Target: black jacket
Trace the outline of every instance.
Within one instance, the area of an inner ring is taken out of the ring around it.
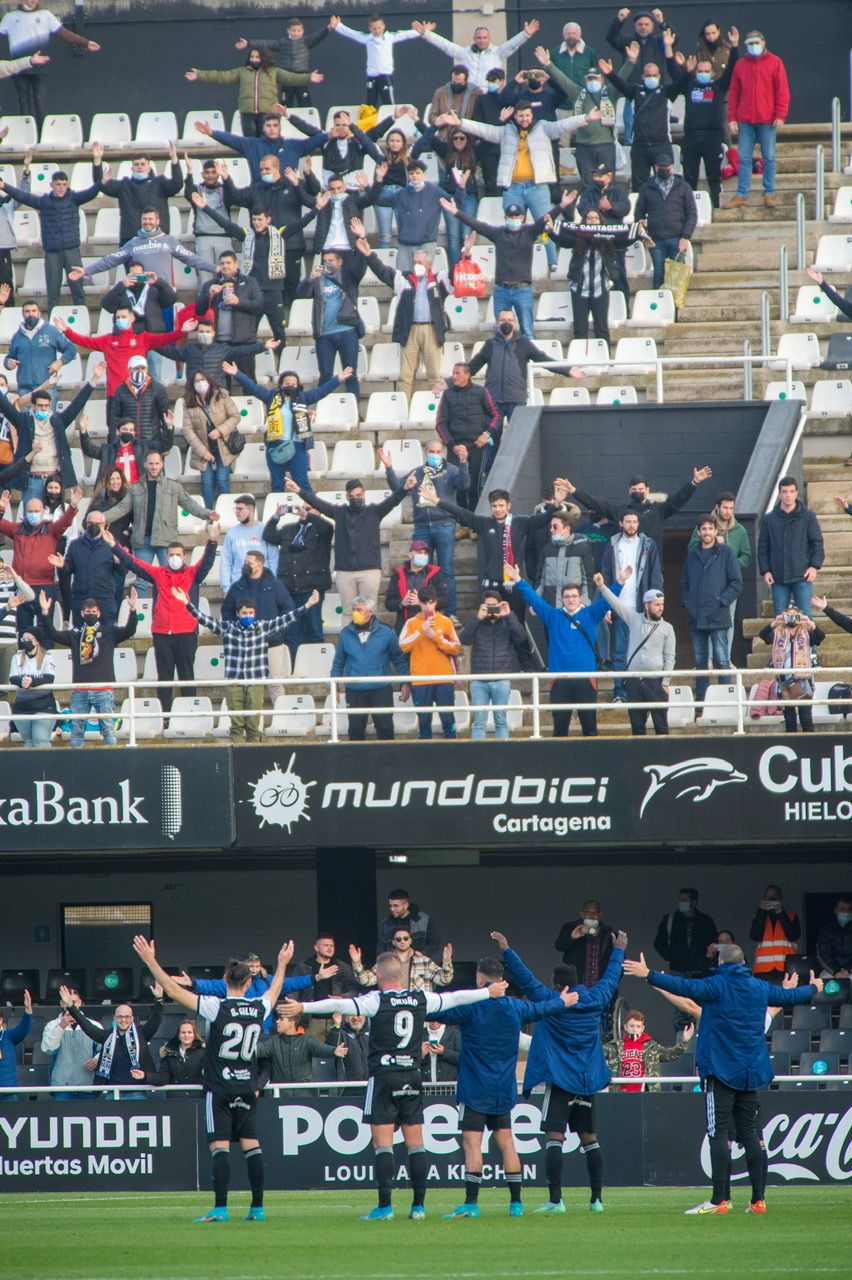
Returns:
[[[758,541],[758,566],[761,576],[770,571],[777,583],[790,583],[801,581],[808,568],[821,569],[824,559],[824,544],[822,531],[815,513],[798,500],[790,514],[785,514],[778,503],[762,520]]]
[[[79,434],[81,451],[85,456],[99,461],[99,467],[95,482],[95,488],[114,465],[121,445],[116,432],[112,438],[101,444],[93,442],[88,432],[80,430]],[[144,457],[155,446],[152,441],[144,442],[137,437],[133,443],[133,451],[140,477],[143,472]]]
[[[667,61],[668,71],[673,81],[677,81],[677,89],[685,94],[684,133],[687,138],[710,132],[722,132],[727,118],[727,96],[733,71],[739,56],[739,48],[732,47],[726,65],[721,75],[708,85],[698,85],[694,72],[683,75],[673,59]]]
[[[144,315],[134,319],[131,327],[134,332],[164,333],[168,331],[164,318],[163,311],[173,306],[177,300],[177,295],[171,284],[159,277],[153,285],[148,285],[144,308]],[[119,282],[102,297],[101,302],[102,309],[112,314],[120,307],[133,304],[141,295],[145,285],[137,285],[129,290],[123,282]]]
[[[304,207],[313,207],[315,194],[320,190],[317,180],[311,175],[307,175],[296,187],[283,177],[279,182],[270,184],[258,180],[246,188],[236,188],[229,178],[223,184],[223,193],[226,204],[249,208],[260,208],[269,211],[274,226],[294,227],[293,234],[287,239],[287,252],[305,249],[304,230],[300,227],[296,228],[294,224],[299,223]]]
[[[817,958],[821,966],[832,974],[841,969],[852,970],[852,924],[841,925],[835,918],[819,930],[816,946]]]
[[[58,631],[53,624],[51,604],[50,613],[41,615],[43,632],[56,644],[70,649],[71,653],[73,683],[89,687],[112,684],[115,680],[114,661],[114,650],[134,636],[138,621],[135,611],[131,611],[128,621],[123,627],[101,623],[98,628],[97,641],[97,652],[86,662],[86,653],[81,653],[81,636],[85,628],[80,626]],[[104,614],[104,602],[91,590],[85,590],[81,595],[82,599],[90,597],[98,599]],[[74,540],[69,551],[73,549],[74,545],[88,539],[88,534]],[[113,578],[111,606],[115,608]],[[112,559],[111,549],[104,544],[104,548],[110,551],[110,559]],[[77,597],[76,589],[72,599]]]
[[[545,227],[544,215],[532,223],[525,223],[517,230],[510,230],[504,226],[485,223],[459,209],[456,215],[460,221],[495,244],[495,283],[500,284],[532,284],[532,263],[534,246]]]
[[[326,1035],[326,1043],[333,1049],[342,1043],[347,1047],[347,1055],[336,1060],[337,1077],[342,1080],[353,1081],[367,1080],[369,1076],[369,1033],[367,1024],[359,1031],[354,1030],[344,1023],[340,1028],[330,1028]]]
[[[263,294],[257,281],[238,272],[237,276],[230,282],[240,301],[235,305],[223,308],[221,302],[222,294],[216,294],[211,304],[210,291],[211,285],[224,283],[221,276],[206,279],[198,295],[195,308],[197,316],[204,316],[212,305],[215,315],[217,332],[220,332],[221,323],[220,314],[223,310],[232,314],[233,320],[233,331],[229,340],[238,344],[255,342],[258,324],[263,308]]]
[[[350,136],[344,139],[344,149],[341,153],[338,139],[329,138],[322,146],[322,168],[337,176],[342,176],[363,169],[364,156],[370,156],[378,165],[385,159],[373,139],[383,135],[395,121],[392,115],[367,131],[363,131],[354,124],[350,124]]]
[[[84,407],[92,392],[91,382],[86,381],[78,394],[63,410],[52,413],[50,418],[59,460],[59,468],[63,487],[74,487],[77,483],[77,477],[73,465],[66,433]],[[31,452],[34,438],[34,420],[32,411],[16,409],[4,394],[0,391],[0,413],[17,429],[18,437],[13,461],[19,462]],[[30,463],[20,471],[20,480],[17,487],[25,490],[30,474]]]
[[[331,277],[342,291],[343,295],[337,318],[339,324],[354,327],[360,338],[364,332],[364,325],[357,306],[359,288],[366,269],[366,259],[360,254],[354,254],[348,261],[344,261],[339,274]],[[296,297],[309,297],[313,299],[312,318],[312,326],[314,339],[322,335],[324,306],[323,297],[323,275],[313,278],[306,278],[301,281],[296,292]]]
[[[563,924],[554,944],[556,950],[562,952],[563,963],[575,965],[580,983],[584,982],[589,935],[584,935],[577,939],[570,937],[574,929],[583,923],[582,919],[578,918]],[[609,961],[613,947],[613,929],[601,920],[599,929],[600,949],[600,966],[601,976]]]
[[[201,372],[212,375],[221,382],[223,376],[222,365],[224,361],[236,362],[260,353],[264,350],[264,343],[256,341],[237,344],[215,340],[205,347],[193,340],[179,346],[172,345],[158,349],[160,354],[177,362],[185,364],[185,384],[191,383],[196,373]]]
[[[437,435],[449,448],[462,443],[469,448],[481,433],[489,432],[496,449],[501,435],[501,420],[492,396],[486,389],[471,381],[466,386],[458,387],[451,383],[446,386],[439,402],[436,420]]]
[[[334,521],[335,529],[335,557],[336,569],[351,571],[381,568],[380,525],[382,518],[405,498],[407,490],[401,489],[377,503],[356,507],[349,503],[337,504],[327,503],[315,494],[300,490],[299,496],[322,514]]]
[[[551,360],[551,356],[540,349],[531,339],[519,334],[507,338],[499,332],[487,340],[469,362],[471,373],[474,377],[480,369],[487,366],[485,387],[496,403],[527,404],[527,369],[530,361],[539,362]]]
[[[137,395],[127,381],[119,384],[112,398],[110,408],[110,431],[115,434],[116,424],[123,419],[129,419],[135,423],[137,439],[145,445],[147,450],[155,450],[165,454],[174,444],[174,429],[166,420],[166,414],[172,409],[168,394],[163,384],[151,379],[145,388]]]
[[[673,184],[667,197],[654,176],[644,183],[639,191],[634,213],[635,220],[639,221],[647,218],[647,230],[650,237],[656,241],[668,238],[691,238],[697,223],[697,208],[693,192],[684,179],[678,175],[674,175]]]
[[[350,249],[354,249],[357,237],[350,225],[352,219],[361,219],[364,209],[373,203],[373,195],[370,189],[357,192],[347,192],[343,201],[343,218]],[[313,245],[314,254],[322,252],[331,227],[334,205],[333,199],[323,206],[317,214]]]
[[[638,36],[633,29],[633,18],[630,19],[631,30],[627,33],[623,29],[624,23],[616,16],[606,34],[607,43],[618,52],[625,53],[629,45],[634,41],[639,44],[640,50],[637,60],[629,74],[630,83],[641,80],[644,65],[648,62],[654,62],[660,69],[661,75],[665,75],[666,67],[665,48],[661,25],[655,21],[653,30],[648,36]]]
[[[144,181],[138,182],[131,178],[103,180],[103,166],[93,165],[93,176],[102,193],[117,198],[120,213],[119,244],[124,244],[139,233],[142,211],[149,206],[157,210],[161,226],[167,231],[170,224],[169,197],[176,195],[182,190],[183,179],[179,162],[171,165],[171,176],[153,175]]]
[[[675,909],[660,921],[654,945],[657,952],[665,960],[670,971],[677,974],[694,977],[702,977],[711,972],[714,963],[707,956],[707,947],[716,942],[718,931],[715,923],[711,916],[698,911],[691,917]]]
[[[376,954],[392,951],[392,938],[397,929],[407,927],[412,937],[413,950],[429,955],[437,963],[441,962],[442,946],[432,919],[427,913],[423,912],[415,902],[409,902],[409,916],[396,918],[388,916],[380,922],[378,929]]]
[[[676,82],[666,85],[662,83],[654,89],[648,89],[641,80],[629,80],[625,82],[614,70],[607,78],[617,90],[634,103],[634,141],[641,144],[666,146],[671,140],[669,121],[669,103],[675,99],[682,90],[686,72]],[[662,79],[664,64],[660,64]]]
[[[423,569],[413,569],[409,561],[390,569],[385,600],[385,607],[387,611],[395,614],[395,631],[400,634],[406,622],[420,610],[418,606],[402,606],[402,598],[411,590],[417,591],[428,584],[437,594],[436,610],[442,613],[446,612],[448,597],[448,587],[442,571],[435,564],[429,564]]]
[[[661,502],[636,502],[631,499],[619,502],[614,502],[601,498],[592,496],[580,488],[575,488],[572,498],[595,514],[598,519],[604,517],[618,524],[626,512],[635,512],[639,517],[639,531],[653,538],[657,544],[658,550],[662,553],[663,524],[677,511],[686,505],[696,490],[696,486],[690,480],[679,490]]]
[[[450,513],[457,522],[474,530],[478,536],[477,546],[478,566],[482,586],[502,587],[504,559],[504,523],[496,521],[492,515],[478,515],[445,499],[439,499],[439,506]],[[525,543],[529,532],[549,522],[553,513],[558,507],[554,505],[545,507],[541,512],[530,516],[513,515],[510,531],[510,536],[515,564],[520,567],[525,564]]]
[[[526,663],[525,651],[528,643],[524,629],[516,615],[511,611],[508,616],[482,620],[477,615],[465,622],[459,637],[463,645],[471,647],[471,674],[499,673],[509,675],[525,669]]]
[[[267,1083],[308,1083],[314,1080],[312,1064],[314,1058],[333,1058],[333,1046],[322,1043],[307,1034],[282,1035],[276,1033],[261,1042],[258,1048],[258,1088],[263,1089]]]
[[[289,523],[279,529],[276,515],[270,518],[263,530],[263,541],[280,548],[277,570],[278,579],[290,593],[299,593],[330,590],[332,585],[330,566],[331,547],[334,535],[334,527],[325,519],[310,515],[304,523]],[[305,541],[294,549],[292,545],[294,539],[301,529]]]
[[[579,586],[584,603],[590,602],[593,593],[592,580],[596,571],[594,556],[591,544],[585,536],[573,534],[570,541],[557,544],[549,542],[541,552],[534,575],[529,575],[535,586],[535,591],[556,608],[561,607],[561,593],[566,585]]]
[[[256,616],[259,621],[269,621],[293,610],[295,606],[288,590],[269,569],[265,568],[258,579],[250,578],[241,575],[228,590],[221,605],[220,616],[223,621],[230,622],[236,620],[239,603],[244,600],[250,600],[255,604]],[[283,635],[270,641],[270,648],[284,643]]]
[[[318,1000],[338,996],[356,984],[352,967],[349,961],[337,955],[333,956],[331,960],[322,963],[337,967],[338,973],[333,977],[317,981],[317,974],[320,967],[320,962],[315,954],[311,954],[300,968],[314,977],[314,984],[310,994],[303,997]]]
[[[736,557],[728,545],[716,543],[709,550],[697,545],[689,550],[684,565],[681,586],[682,603],[687,613],[690,630],[727,630],[730,625],[730,606],[742,592],[742,574]]]
[[[432,1063],[434,1059],[436,1082],[456,1081],[458,1074],[458,1066],[461,1054],[461,1033],[457,1027],[445,1025],[441,1041],[443,1053],[435,1055],[428,1053],[421,1057],[421,1072],[423,1080],[428,1083],[432,1080]],[[428,1039],[428,1028],[424,1028],[424,1041]]]
[[[582,187],[576,207],[582,220],[590,210],[598,211],[604,224],[616,224],[629,216],[630,202],[627,190],[613,182],[605,191],[592,184]],[[600,210],[600,201],[605,195],[613,207]]]
[[[185,1056],[181,1056],[177,1035],[163,1045],[160,1051],[160,1067],[154,1078],[146,1083],[155,1083],[161,1086],[202,1084],[205,1048],[204,1041],[196,1038],[186,1052]]]
[[[385,265],[376,253],[372,253],[366,261],[379,279],[393,289],[398,275],[410,285],[399,292],[392,334],[392,340],[404,346],[408,340],[413,322],[415,295],[417,279],[413,272],[399,272]],[[427,286],[431,324],[438,344],[443,344],[448,326],[444,305],[451,291],[447,281],[440,277],[435,277]]]

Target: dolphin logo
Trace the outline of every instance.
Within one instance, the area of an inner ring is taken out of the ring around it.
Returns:
[[[707,799],[721,786],[748,781],[747,775],[737,770],[727,761],[717,757],[699,757],[668,765],[650,765],[645,767],[644,772],[650,775],[652,780],[640,808],[640,820],[651,799],[668,786],[674,787],[677,799],[692,794],[693,804]]]

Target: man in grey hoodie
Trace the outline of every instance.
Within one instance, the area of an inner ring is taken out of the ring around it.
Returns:
[[[650,589],[642,595],[642,613],[623,603],[606,585],[602,575],[597,573],[593,580],[602,595],[627,626],[628,635],[624,685],[627,702],[666,703],[669,680],[666,676],[642,674],[646,672],[672,671],[675,664],[675,634],[672,625],[663,619],[664,595],[660,589]],[[666,736],[669,732],[667,707],[651,707],[650,712],[655,734]],[[648,712],[640,707],[628,711],[633,736],[645,736]],[[628,577],[633,573],[629,566],[625,571]]]

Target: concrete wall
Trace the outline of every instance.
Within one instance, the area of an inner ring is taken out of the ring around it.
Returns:
[[[608,924],[628,930],[631,955],[642,949],[653,960],[653,941],[660,918],[673,908],[679,886],[693,883],[701,893],[700,907],[712,914],[719,928],[730,928],[750,952],[747,934],[753,911],[768,880],[779,877],[789,905],[803,914],[803,892],[844,891],[848,868],[834,862],[776,865],[746,862],[744,853],[726,863],[700,867],[694,862],[657,867],[636,865],[542,866],[394,866],[379,868],[377,890],[381,915],[387,891],[402,884],[434,916],[442,937],[453,942],[457,959],[473,959],[492,950],[489,930],[502,929],[543,978],[559,956],[552,946],[562,922],[575,916],[585,897],[600,898]],[[217,963],[252,946],[270,960],[283,937],[295,936],[299,960],[310,952],[317,909],[313,870],[288,870],[284,862],[277,868],[165,872],[133,870],[107,874],[52,873],[41,875],[11,874],[3,876],[4,925],[0,967],[38,967],[43,973],[60,962],[60,904],[132,901],[152,902],[154,929],[162,961],[181,965]],[[641,984],[627,981],[622,994],[644,1007],[657,1033],[665,1034],[670,1024],[666,1007]],[[51,942],[36,943],[34,929],[43,923],[51,927]],[[103,963],[131,963],[129,956],[105,956]]]

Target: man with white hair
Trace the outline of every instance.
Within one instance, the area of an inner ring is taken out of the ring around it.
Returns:
[[[581,26],[578,22],[570,21],[564,25],[562,33],[563,38],[561,43],[550,50],[550,61],[578,86],[583,86],[586,74],[591,69],[597,69],[597,55],[594,49],[583,40]]]
[[[408,659],[401,649],[395,630],[377,619],[375,598],[358,594],[351,601],[351,622],[341,630],[330,675],[334,677],[365,678],[358,683],[345,685],[346,705],[349,709],[348,720],[349,741],[363,741],[366,733],[367,714],[354,714],[354,708],[370,708],[377,739],[394,740],[393,715],[391,711],[375,711],[377,707],[390,708],[393,702],[393,689],[388,679],[392,670],[401,675],[408,675]],[[411,694],[407,684],[400,687],[400,697],[404,702]]]

